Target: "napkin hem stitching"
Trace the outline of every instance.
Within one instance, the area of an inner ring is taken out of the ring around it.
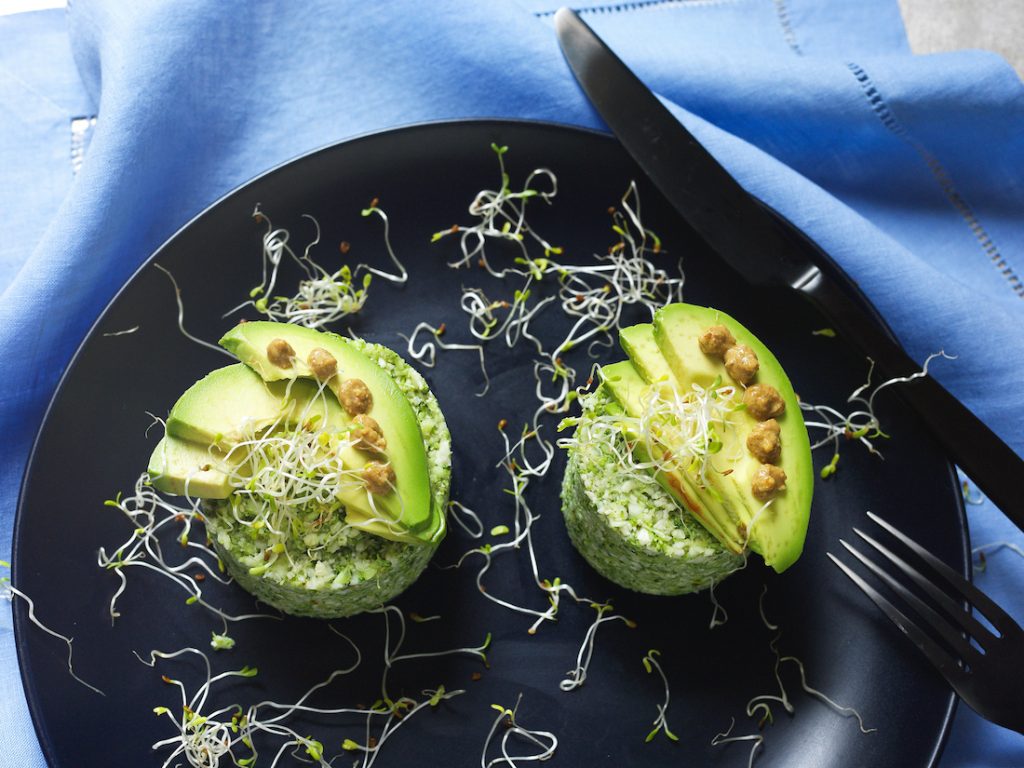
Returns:
[[[960,194],[946,169],[934,154],[899,121],[866,71],[856,63],[848,62],[847,66],[858,82],[870,106],[884,126],[893,134],[909,145],[926,165],[948,201],[963,219],[993,266],[998,270],[1018,297],[1024,299],[1024,284],[993,241],[964,197]]]
[[[774,0],[774,5],[777,17],[783,32],[783,37],[786,43],[793,52],[798,56],[804,56],[803,52],[797,40],[796,36],[785,0]]]
[[[611,3],[575,9],[577,15],[619,13],[646,9],[659,6],[681,7],[694,6],[730,5],[738,3],[742,0],[633,0],[626,2]],[[557,11],[552,10],[534,12],[534,17],[541,18],[553,16]]]

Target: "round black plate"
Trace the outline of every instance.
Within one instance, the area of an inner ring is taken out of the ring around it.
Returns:
[[[766,610],[782,631],[779,649],[804,661],[810,684],[863,714],[871,734],[800,691],[795,667],[783,667],[796,710],[790,717],[777,706],[757,766],[934,766],[947,732],[955,700],[932,669],[825,557],[871,509],[892,520],[948,562],[965,569],[966,534],[957,485],[948,463],[911,416],[886,399],[879,406],[891,439],[882,462],[853,443],[845,445],[838,475],[818,484],[805,555],[781,577],[755,562],[717,590],[729,622],[711,631],[708,595],[658,599],[630,593],[598,577],[571,548],[562,523],[558,498],[563,456],[527,497],[540,518],[534,535],[542,579],[558,577],[638,622],[634,630],[619,621],[601,626],[587,684],[569,694],[558,689],[595,614],[589,606],[564,603],[558,622],[528,635],[529,618],[497,607],[476,592],[474,560],[460,571],[432,568],[396,603],[404,610],[443,615],[443,621],[410,625],[407,652],[474,645],[493,632],[489,669],[467,658],[400,664],[390,672],[391,691],[414,694],[438,684],[467,693],[407,722],[385,746],[376,765],[477,766],[496,702],[510,707],[522,692],[519,717],[524,726],[552,731],[561,740],[552,765],[665,765],[746,766],[750,742],[714,747],[709,742],[736,717],[736,735],[757,732],[744,710],[751,697],[776,692],[769,633],[756,612],[763,584]],[[512,292],[476,268],[454,272],[445,263],[455,257],[455,239],[430,244],[430,233],[469,219],[465,208],[478,190],[500,184],[491,142],[506,144],[513,185],[537,165],[556,172],[561,188],[553,206],[534,205],[532,224],[575,259],[603,251],[614,241],[607,212],[634,178],[640,182],[644,220],[664,240],[667,266],[683,257],[688,301],[719,306],[750,327],[778,354],[804,400],[840,405],[865,376],[867,363],[840,340],[811,335],[825,323],[798,299],[747,287],[721,264],[652,190],[617,144],[603,135],[552,125],[487,121],[411,127],[340,143],[289,163],[236,190],[182,229],[152,259],[174,273],[182,289],[188,330],[213,341],[238,320],[221,316],[259,283],[261,226],[251,216],[256,204],[301,247],[313,233],[304,213],[317,217],[324,233],[314,257],[336,266],[340,241],[352,244],[346,260],[386,266],[379,221],[359,216],[374,196],[391,217],[393,245],[413,276],[403,289],[376,280],[366,309],[350,323],[351,332],[405,351],[401,337],[419,322],[448,323],[447,341],[467,341],[466,318],[458,308],[460,285],[484,287],[495,299]],[[132,527],[103,501],[131,488],[158,436],[146,411],[163,415],[187,385],[226,359],[185,339],[177,330],[174,294],[165,275],[147,263],[120,292],[81,347],[48,412],[26,475],[15,535],[16,586],[35,599],[41,620],[74,638],[75,671],[107,694],[95,695],[68,675],[63,644],[29,624],[24,603],[15,603],[17,640],[29,703],[44,751],[52,766],[159,766],[168,752],[153,752],[150,744],[173,733],[152,707],[178,707],[177,690],[160,682],[163,673],[195,683],[199,666],[189,661],[146,667],[132,653],[207,646],[221,623],[154,574],[135,569],[113,627],[107,609],[118,579],[96,566],[96,550],[123,542]],[[476,398],[483,381],[473,352],[442,352],[427,376],[446,414],[454,440],[453,497],[481,513],[487,527],[511,521],[512,506],[496,463],[503,452],[496,423],[523,424],[535,409],[530,349],[489,352],[490,394]],[[216,702],[291,701],[333,669],[351,663],[351,650],[321,621],[289,619],[232,624],[235,650],[211,655],[216,670],[255,665],[259,677],[218,687]],[[332,623],[361,644],[364,665],[317,697],[322,706],[368,704],[379,696],[383,619],[376,614]],[[498,559],[485,581],[488,591],[517,603],[543,607],[524,552]],[[673,693],[667,721],[681,740],[644,742],[663,696],[660,682],[640,662],[651,647],[658,649]],[[363,741],[362,722],[313,717],[293,723],[337,755],[344,737]],[[433,563],[450,564],[475,543],[454,526]],[[210,593],[229,612],[251,611],[252,599],[233,586]],[[539,324],[552,334],[565,323],[553,308]],[[295,286],[292,273],[283,276],[283,290]],[[819,467],[830,458],[827,449],[815,456]],[[106,335],[137,326],[135,334]]]

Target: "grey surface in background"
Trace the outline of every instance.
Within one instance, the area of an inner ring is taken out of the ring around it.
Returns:
[[[911,48],[916,53],[929,53],[967,49],[986,49],[1002,55],[1016,68],[1018,74],[1024,79],[1024,0],[899,0]]]

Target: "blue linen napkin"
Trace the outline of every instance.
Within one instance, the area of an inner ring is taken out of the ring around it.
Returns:
[[[10,363],[0,401],[0,433],[5,437],[0,485],[0,559],[9,551],[13,513],[27,451],[58,376],[97,314],[139,263],[184,222],[222,194],[270,166],[347,136],[429,119],[481,116],[532,118],[601,127],[561,59],[549,21],[555,5],[534,0],[482,3],[476,0],[398,1],[375,3],[229,4],[206,0],[184,2],[80,0],[69,10],[0,18],[0,204],[9,232],[0,242],[0,356]],[[1024,371],[1024,87],[1000,58],[979,51],[917,58],[909,53],[896,0],[645,0],[621,3],[580,3],[588,20],[744,185],[796,223],[838,260],[861,285],[917,360],[941,348],[959,358],[936,366],[933,373],[1023,454],[1024,415],[1015,384]],[[961,706],[942,768],[1020,764],[1024,738],[985,723]],[[0,749],[11,765],[42,765],[20,694],[0,697]],[[994,555],[978,583],[1023,619],[1024,567],[1008,549]],[[984,505],[969,508],[974,543],[1024,539],[996,510]],[[0,691],[20,692],[7,612],[0,619]]]

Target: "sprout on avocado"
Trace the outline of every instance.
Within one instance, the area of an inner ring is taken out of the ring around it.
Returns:
[[[693,382],[688,391],[671,388],[653,388],[644,399],[644,409],[638,420],[637,434],[647,448],[648,455],[661,457],[654,462],[657,472],[685,471],[696,477],[702,489],[708,486],[708,471],[725,472],[741,455],[721,455],[725,433],[737,430],[733,416],[742,410],[737,387],[716,382],[707,388]]]
[[[339,494],[346,489],[358,491],[363,485],[361,470],[347,465],[344,452],[355,447],[357,440],[320,417],[320,405],[327,396],[321,381],[316,397],[308,402],[295,420],[297,428],[287,428],[284,415],[268,428],[244,427],[241,439],[231,447],[226,456],[228,480],[234,490],[226,502],[235,522],[243,526],[263,529],[271,535],[272,543],[263,563],[253,567],[271,568],[279,556],[291,560],[292,554],[288,546],[297,524],[304,527],[335,514],[343,506]],[[386,525],[394,523],[386,517],[378,514],[376,522]],[[317,550],[326,547],[330,541],[317,544]]]

